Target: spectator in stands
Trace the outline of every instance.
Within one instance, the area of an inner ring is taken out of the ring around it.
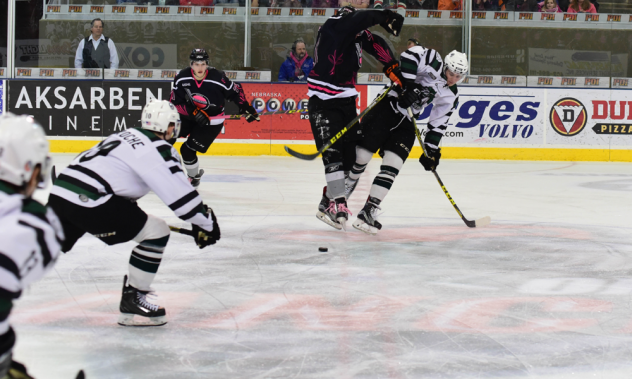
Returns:
[[[341,0],[339,1],[339,5],[340,7],[347,6],[352,6],[356,8],[357,9],[361,9],[368,8],[370,3],[370,0]]]
[[[179,5],[186,6],[212,6],[214,5],[214,1],[212,0],[179,0]]]
[[[523,12],[536,12],[539,10],[538,5],[538,0],[517,0],[513,1],[509,0],[511,1],[506,1],[506,7],[502,10],[511,10]]]
[[[563,12],[556,0],[545,0],[545,1],[538,3],[538,11],[541,12],[561,13]]]
[[[438,3],[438,10],[460,10],[462,9],[461,4],[461,0],[439,0]]]
[[[337,8],[338,6],[338,0],[313,0],[312,3],[312,8]]]
[[[570,4],[567,11],[569,13],[598,13],[594,5],[588,0],[570,0]]]
[[[91,35],[82,40],[78,45],[75,58],[75,68],[102,68],[117,69],[119,65],[119,61],[116,48],[113,41],[107,37],[103,35],[104,22],[99,18],[95,18],[91,23]]]
[[[473,0],[472,10],[475,11],[492,11],[499,10],[498,0]]]
[[[375,0],[374,3],[374,8],[381,9],[397,9],[398,7],[398,0]],[[402,0],[401,3],[402,8],[406,8],[404,1],[405,0]]]
[[[294,42],[286,60],[281,66],[278,77],[278,81],[302,82],[306,82],[308,76],[314,65],[313,59],[307,54],[306,44],[302,38],[298,38]]]

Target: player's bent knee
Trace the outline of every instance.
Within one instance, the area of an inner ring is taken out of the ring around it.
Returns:
[[[143,228],[139,233],[133,240],[139,243],[146,240],[154,240],[166,237],[168,239],[170,232],[169,227],[166,222],[162,219],[152,215],[148,215],[148,219]]]
[[[395,152],[388,150],[384,153],[383,164],[384,165],[396,168],[397,170],[401,169],[406,158]]]
[[[366,164],[370,161],[373,156],[373,154],[376,152],[372,152],[364,147],[360,146],[356,146],[356,163],[361,164]]]

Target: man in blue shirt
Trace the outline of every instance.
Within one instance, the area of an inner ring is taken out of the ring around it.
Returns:
[[[278,81],[302,82],[306,82],[308,76],[314,65],[313,59],[307,54],[306,44],[302,38],[298,38],[293,44],[290,52],[285,62],[281,65],[278,77]]]

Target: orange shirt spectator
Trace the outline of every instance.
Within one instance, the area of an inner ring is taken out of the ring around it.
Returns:
[[[461,1],[459,0],[439,0],[438,5],[438,10],[461,10]]]
[[[588,0],[571,0],[570,4],[567,11],[569,13],[594,13],[594,14],[598,13],[594,5]]]

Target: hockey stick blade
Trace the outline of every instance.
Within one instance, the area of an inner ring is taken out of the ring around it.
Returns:
[[[186,235],[193,236],[194,236],[194,234],[192,230],[188,229],[180,228],[172,226],[169,226],[169,229],[174,232]]]
[[[491,219],[488,215],[480,219],[473,221],[466,219],[447,190],[445,186],[439,176],[437,172],[433,168],[432,172],[440,185],[446,196],[466,225],[471,228],[478,227],[482,227],[491,224]],[[423,141],[421,139],[421,134],[417,128],[416,123],[413,112],[412,113],[411,107],[407,108],[408,114],[412,121],[416,136],[419,142],[422,149],[424,155],[428,156],[425,149]]]
[[[361,119],[365,115],[383,99],[384,99],[393,87],[389,87],[379,96],[362,112],[355,118],[344,127],[323,146],[314,154],[304,154],[297,152],[293,150],[287,146],[284,147],[286,152],[292,156],[304,160],[313,160],[325,151],[327,150]]]

